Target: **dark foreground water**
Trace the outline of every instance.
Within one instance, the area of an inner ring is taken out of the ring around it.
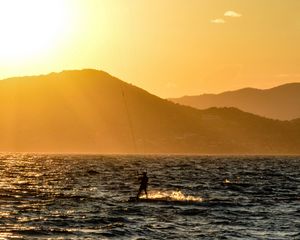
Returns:
[[[224,157],[202,156],[88,156],[56,155],[1,155],[0,164],[0,239],[179,239],[300,239],[300,157]],[[147,169],[150,180],[149,187],[149,198],[162,198],[169,201],[129,203],[128,198],[135,195],[138,189],[137,172]],[[222,184],[225,179],[226,185]]]

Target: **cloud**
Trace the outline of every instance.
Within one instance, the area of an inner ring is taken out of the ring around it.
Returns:
[[[229,17],[236,17],[234,18],[240,17],[243,15],[234,11],[226,11],[224,14],[224,16]]]
[[[219,18],[211,20],[211,23],[218,24],[223,24],[227,22],[225,20],[221,18]]]

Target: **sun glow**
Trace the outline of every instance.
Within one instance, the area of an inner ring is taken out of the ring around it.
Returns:
[[[0,62],[18,62],[27,61],[31,59],[48,53],[63,41],[70,24],[70,14],[67,7],[66,1],[58,0],[0,0]]]

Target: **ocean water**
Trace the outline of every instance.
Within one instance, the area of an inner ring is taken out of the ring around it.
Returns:
[[[244,156],[171,156],[73,155],[1,154],[0,159],[0,239],[168,239],[300,239],[300,157]],[[139,187],[138,174],[147,169],[149,180],[149,200],[141,202],[128,202],[129,198],[135,196]]]

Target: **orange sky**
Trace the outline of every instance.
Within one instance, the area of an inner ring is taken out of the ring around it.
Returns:
[[[266,88],[288,82],[300,81],[300,0],[150,0],[8,0],[0,0],[0,78],[23,75],[34,75],[69,69],[94,68],[106,71],[126,81],[134,84],[162,97],[173,97],[211,92],[219,92],[248,86]]]

